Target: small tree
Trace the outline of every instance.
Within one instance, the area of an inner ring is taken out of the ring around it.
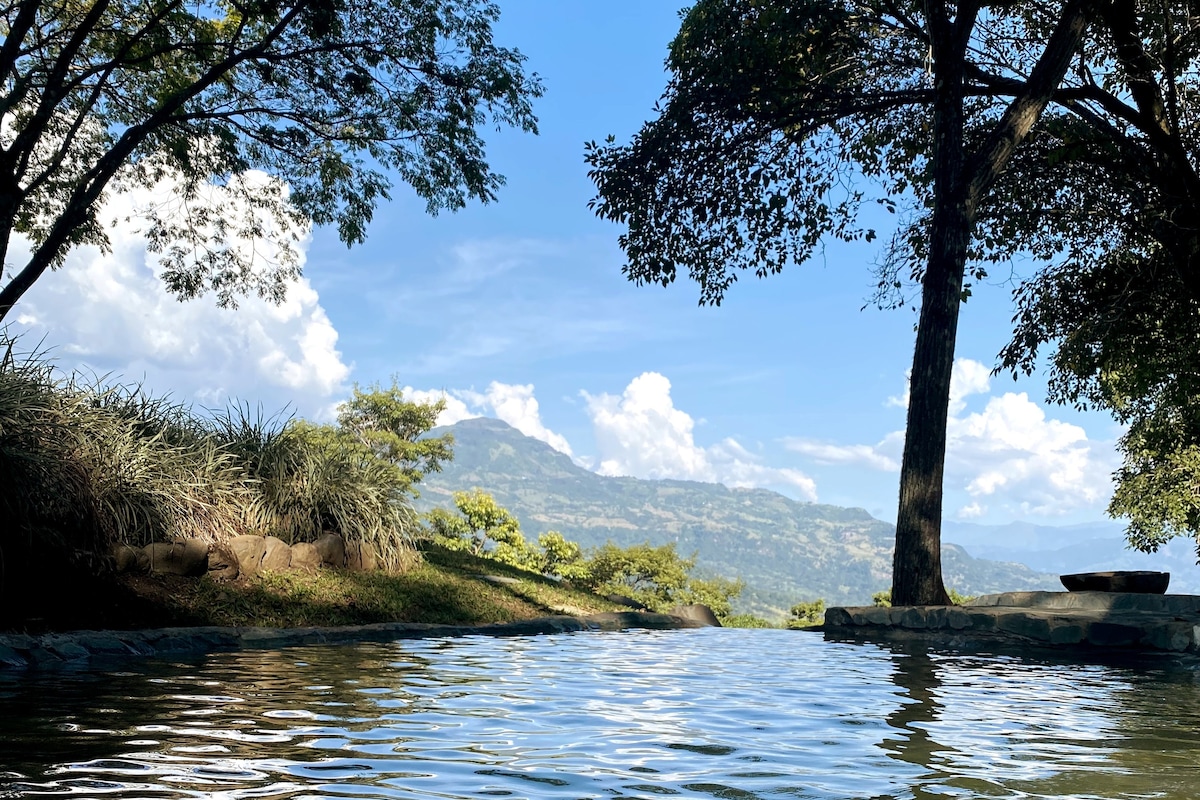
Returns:
[[[825,601],[820,598],[814,601],[797,603],[789,610],[790,618],[787,623],[789,628],[800,628],[820,625],[824,623]]]
[[[569,581],[584,579],[589,575],[589,568],[584,558],[582,549],[578,543],[568,540],[558,531],[548,531],[539,536],[538,543],[542,550],[541,571],[546,574],[558,576]]]
[[[23,0],[0,7],[0,86],[0,258],[7,268],[15,233],[32,240],[31,255],[0,291],[0,320],[47,269],[61,265],[71,248],[83,244],[106,245],[106,221],[99,215],[106,193],[137,187],[168,188],[164,202],[143,209],[150,249],[159,255],[167,288],[183,300],[212,290],[222,306],[235,305],[238,294],[250,291],[278,302],[300,268],[298,246],[308,223],[334,226],[347,245],[363,241],[375,204],[390,197],[391,174],[410,185],[431,212],[460,208],[469,200],[491,201],[504,179],[489,168],[478,129],[487,124],[537,130],[529,102],[542,93],[538,78],[524,74],[519,52],[494,45],[491,31],[499,9],[487,0],[385,0],[368,3],[315,0],[269,2],[154,0]],[[268,260],[256,241],[269,237],[278,255]]]
[[[434,509],[425,516],[434,541],[451,549],[465,550],[477,556],[487,556],[499,561],[527,569],[539,569],[542,560],[539,553],[529,547],[521,531],[519,521],[506,509],[498,505],[491,495],[478,489],[467,492],[455,492],[453,498],[457,514],[441,508]]]
[[[352,437],[375,453],[380,458],[396,466],[406,481],[409,491],[415,496],[419,495],[414,486],[429,472],[440,472],[444,462],[453,460],[453,434],[431,437],[425,435],[436,425],[438,416],[445,408],[444,399],[429,403],[418,403],[405,400],[401,390],[394,380],[391,387],[385,390],[376,383],[364,390],[355,384],[352,398],[338,407],[339,432]]]
[[[731,614],[731,599],[742,591],[743,583],[720,578],[705,580],[692,577],[691,573],[695,566],[695,557],[683,558],[677,552],[673,543],[655,547],[645,544],[622,548],[610,542],[590,553],[586,562],[587,574],[578,581],[597,593],[626,595],[652,610],[665,611],[676,605],[698,603],[708,605],[719,618]]]

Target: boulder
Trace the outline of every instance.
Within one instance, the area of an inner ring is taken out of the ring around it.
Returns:
[[[188,539],[168,543],[160,542],[148,544],[144,551],[149,560],[150,573],[197,577],[205,574],[208,569],[208,544],[196,539]]]
[[[274,536],[264,537],[265,551],[261,564],[262,570],[285,571],[291,566],[291,547],[285,542]]]
[[[209,547],[208,568],[208,573],[211,578],[221,581],[230,581],[236,579],[240,573],[239,558],[228,544],[222,543],[214,543]]]
[[[315,572],[322,564],[322,557],[320,551],[314,544],[306,542],[299,542],[291,546],[290,562],[289,569],[308,572]]]
[[[379,567],[379,558],[373,546],[360,540],[347,543],[347,568],[353,571],[376,571]]]
[[[265,537],[258,535],[248,534],[234,537],[226,543],[231,551],[238,560],[239,574],[249,576],[255,576],[262,567],[262,562],[266,552],[266,544]]]
[[[345,567],[347,562],[347,546],[341,536],[330,532],[325,532],[313,542],[319,553],[323,564],[332,568],[339,569]]]
[[[149,559],[142,548],[135,547],[124,543],[117,543],[112,546],[111,553],[116,573],[145,572],[149,570]]]
[[[699,622],[710,626],[721,627],[721,624],[712,610],[708,606],[701,604],[677,605],[668,612],[669,615]]]

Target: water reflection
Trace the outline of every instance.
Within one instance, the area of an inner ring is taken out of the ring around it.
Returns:
[[[127,797],[585,798],[598,797],[876,798],[892,800],[955,797],[1188,797],[1197,780],[1195,735],[1200,726],[1200,691],[1191,672],[1066,665],[1013,658],[823,642],[817,635],[785,631],[689,631],[575,635],[504,640],[473,638],[219,654],[187,663],[137,663],[124,672],[0,673],[0,793]]]
[[[938,756],[950,749],[935,741],[930,735],[930,726],[940,718],[943,707],[939,700],[939,691],[942,687],[936,662],[927,653],[919,651],[911,653],[896,652],[893,656],[894,670],[890,679],[900,691],[899,702],[896,707],[886,718],[887,725],[893,730],[884,736],[879,745],[890,757],[920,767],[921,771],[911,787],[915,800],[933,797],[924,787],[943,783],[949,776],[936,767]]]
[[[1200,693],[1195,670],[1155,661],[1109,666],[1059,659],[929,652],[914,648],[895,648],[891,679],[899,691],[897,705],[885,718],[891,731],[878,744],[892,758],[921,768],[905,796],[920,800],[937,797],[1152,797],[1191,798],[1200,772],[1200,748],[1195,739],[1200,729]]]

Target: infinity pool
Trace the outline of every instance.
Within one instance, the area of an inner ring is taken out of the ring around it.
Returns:
[[[0,672],[0,796],[65,795],[124,798],[659,798],[1191,798],[1200,795],[1200,675],[1179,665],[1073,665],[1022,658],[835,643],[809,632],[707,629],[681,631],[570,634],[523,638],[477,637],[217,654],[185,663],[127,662],[117,671]]]

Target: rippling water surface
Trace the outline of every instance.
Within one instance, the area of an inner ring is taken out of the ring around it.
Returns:
[[[477,637],[217,654],[187,663],[129,662],[119,671],[0,672],[0,796],[74,795],[83,797],[524,798],[694,797],[735,798],[1188,798],[1200,796],[1200,679],[1189,669],[1057,664],[1013,657],[959,654],[826,642],[817,634],[790,631],[706,629],[693,631],[594,633],[521,638]]]

